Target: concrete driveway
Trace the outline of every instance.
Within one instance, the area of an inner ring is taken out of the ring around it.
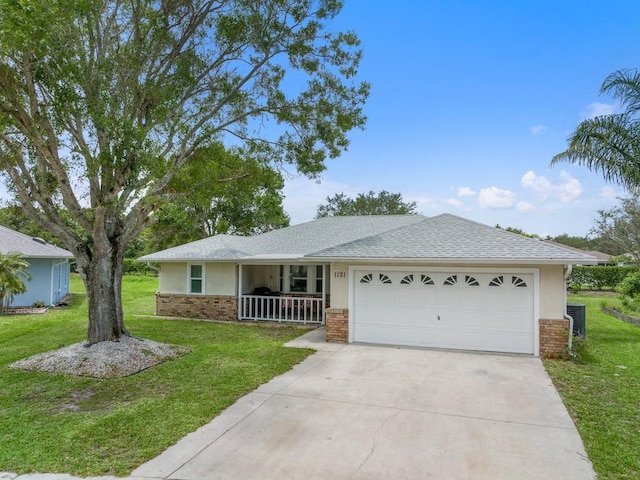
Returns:
[[[359,345],[323,344],[320,329],[292,342],[293,346],[310,344],[321,350],[290,371],[242,398],[213,421],[133,472],[132,478],[154,478],[189,480],[224,479],[447,479],[586,480],[596,478],[579,436],[539,359],[530,357]]]

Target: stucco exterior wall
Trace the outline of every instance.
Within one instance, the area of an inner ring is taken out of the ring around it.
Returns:
[[[205,294],[210,295],[236,295],[237,291],[236,266],[234,263],[206,263],[205,286]]]
[[[555,265],[551,266],[544,266],[540,268],[540,318],[553,319],[562,319],[565,311],[565,295],[564,268],[560,265]]]
[[[331,307],[335,309],[348,309],[348,269],[349,265],[345,263],[332,263],[328,269],[329,285],[329,289],[331,301]]]
[[[183,294],[186,293],[187,283],[187,262],[183,263],[163,263],[160,265],[159,282],[159,291],[163,293]]]
[[[235,263],[206,263],[204,283],[206,295],[236,295],[237,290],[236,267]],[[187,275],[188,262],[168,262],[160,264],[159,285],[159,291],[163,293],[179,294],[183,294],[187,293],[187,286],[188,282]]]

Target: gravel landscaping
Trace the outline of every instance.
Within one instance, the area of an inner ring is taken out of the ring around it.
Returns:
[[[105,379],[129,376],[169,360],[177,358],[189,352],[188,348],[175,345],[171,345],[133,337],[122,337],[118,342],[101,342],[90,346],[85,342],[71,345],[60,349],[38,354],[28,358],[20,360],[9,365],[12,368],[32,371],[36,370],[51,373],[60,373]]]

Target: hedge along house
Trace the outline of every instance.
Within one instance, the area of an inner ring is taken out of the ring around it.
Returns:
[[[11,307],[28,307],[40,302],[47,306],[57,305],[69,292],[70,266],[73,255],[68,251],[48,243],[40,238],[28,236],[0,225],[0,253],[4,254],[13,253],[19,253],[29,264],[28,272],[31,279],[25,282],[27,289],[24,294],[15,295]]]
[[[160,281],[156,301],[157,315],[257,321],[262,320],[326,324],[328,341],[374,343],[530,354],[534,355],[564,353],[568,345],[571,318],[566,315],[566,279],[573,264],[596,264],[593,257],[444,213],[432,218],[417,215],[387,216],[329,217],[251,237],[219,235],[144,256],[139,260],[160,262]]]

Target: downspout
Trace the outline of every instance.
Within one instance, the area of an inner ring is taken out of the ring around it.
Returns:
[[[147,268],[148,268],[157,272],[160,273],[160,268],[153,265],[152,266],[152,262],[146,262]]]
[[[572,266],[573,265],[569,264],[564,267],[565,274],[564,272],[564,318],[569,320],[569,341],[568,346],[570,351],[572,347],[574,318],[567,313],[567,282],[572,272]]]

